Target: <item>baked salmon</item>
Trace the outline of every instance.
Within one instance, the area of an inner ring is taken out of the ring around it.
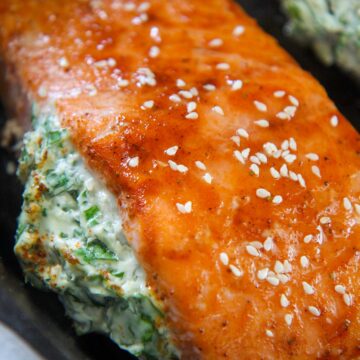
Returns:
[[[163,311],[162,326],[170,331],[168,341],[177,349],[170,355],[152,355],[188,359],[357,359],[360,355],[360,317],[359,304],[360,282],[360,136],[338,110],[319,83],[305,71],[232,0],[152,0],[147,2],[114,0],[37,1],[2,0],[0,6],[0,37],[6,101],[20,118],[29,118],[30,105],[36,106],[36,117],[57,116],[62,129],[68,131],[71,145],[86,163],[86,169],[104,184],[116,200],[123,233],[145,276],[146,286]],[[50,260],[44,242],[55,241],[40,235],[31,246],[17,246],[17,253],[29,273],[41,272]],[[68,252],[64,259],[73,266],[101,250],[93,248],[80,259]],[[32,168],[32,179],[40,193],[46,190]],[[103,261],[115,260],[104,249]]]

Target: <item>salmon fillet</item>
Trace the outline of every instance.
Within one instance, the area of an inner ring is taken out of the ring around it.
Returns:
[[[126,236],[147,276],[147,282],[166,309],[166,320],[183,359],[353,359],[360,357],[359,265],[360,261],[360,137],[331,101],[317,81],[305,71],[235,3],[229,0],[152,0],[147,3],[120,1],[74,1],[2,0],[0,6],[1,56],[10,86],[20,88],[29,103],[35,102],[43,109],[53,108],[71,134],[73,144],[117,198]]]

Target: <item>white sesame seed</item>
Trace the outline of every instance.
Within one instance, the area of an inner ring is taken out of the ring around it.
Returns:
[[[219,63],[216,65],[216,69],[221,70],[228,70],[230,69],[230,65],[227,63]]]
[[[288,96],[288,97],[290,101],[293,105],[297,107],[299,106],[299,102],[298,99],[291,95]]]
[[[282,203],[283,199],[281,195],[276,195],[275,197],[274,195],[273,201],[272,199],[273,204],[277,205],[281,203]]]
[[[286,155],[284,159],[287,163],[291,164],[296,160],[297,156],[293,154],[288,154],[290,155]]]
[[[269,238],[268,236],[264,242],[264,250],[266,251],[270,251],[273,247],[273,238],[269,236]]]
[[[292,171],[289,171],[289,178],[294,181],[298,181],[298,177],[296,173]]]
[[[283,112],[287,114],[290,118],[294,117],[297,109],[295,106],[288,106],[284,108]]]
[[[290,116],[286,113],[282,111],[278,113],[277,112],[276,117],[282,120],[285,120],[290,119]]]
[[[273,178],[275,179],[279,179],[281,176],[279,172],[273,167],[270,168],[270,173]]]
[[[196,87],[192,87],[190,90],[190,92],[191,92],[193,96],[198,96],[199,94],[199,93]]]
[[[238,146],[240,146],[240,143],[241,141],[239,136],[232,136],[230,139]]]
[[[248,253],[249,254],[253,256],[260,256],[260,253],[259,252],[255,247],[251,245],[247,245],[246,248],[246,249]]]
[[[280,173],[282,177],[288,177],[288,169],[286,164],[283,164],[280,169]]]
[[[317,177],[321,178],[321,175],[319,167],[315,165],[312,165],[311,168],[312,173],[316,175]]]
[[[209,184],[211,184],[213,179],[213,177],[208,173],[206,173],[203,177],[204,181],[208,183]]]
[[[355,204],[354,207],[355,205],[355,210],[358,215],[360,215],[360,204]]]
[[[196,168],[197,166],[200,170],[204,170],[205,172],[206,168],[206,167],[204,163],[200,161],[195,161],[195,162]]]
[[[178,88],[182,88],[186,86],[186,82],[182,79],[180,79],[180,78],[176,80],[176,85]]]
[[[173,146],[169,148],[164,151],[168,156],[174,156],[178,150],[180,148],[177,146]]]
[[[244,129],[242,128],[238,128],[240,129],[237,129],[236,133],[241,137],[248,139],[249,137],[249,136],[248,132]]]
[[[214,106],[212,109],[213,112],[215,112],[220,115],[224,115],[224,113],[223,109],[219,106]]]
[[[173,94],[169,96],[170,101],[178,103],[179,102],[181,102],[181,98],[176,94]]]
[[[288,299],[285,294],[282,294],[280,300],[280,302],[281,306],[285,308],[289,306],[290,304],[290,303]]]
[[[234,80],[232,84],[231,89],[232,91],[236,91],[242,88],[243,86],[243,82],[240,80]]]
[[[276,261],[274,267],[274,271],[277,273],[283,273],[284,271],[284,266],[281,261],[277,260]]]
[[[282,152],[281,157],[284,158],[288,155],[290,154],[290,150],[285,150],[283,151]]]
[[[219,257],[221,262],[222,262],[223,265],[227,266],[229,263],[229,258],[227,254],[228,253],[222,252],[221,252]]]
[[[315,153],[308,153],[307,155],[306,153],[306,158],[307,158],[312,161],[317,161],[319,160],[319,156]]]
[[[155,58],[159,56],[158,55],[160,54],[160,48],[157,46],[152,46],[149,51],[149,55],[151,58]]]
[[[285,91],[281,90],[277,90],[279,91],[275,91],[273,94],[275,97],[280,98],[284,97],[285,93],[286,95]]]
[[[196,102],[192,101],[188,103],[187,106],[187,112],[190,113],[194,111],[197,107],[197,106]]]
[[[241,151],[241,153],[244,159],[247,159],[250,153],[250,148],[245,148],[245,149]]]
[[[297,144],[294,138],[292,136],[289,140],[289,146],[291,150],[296,151],[297,149]]]
[[[192,92],[185,90],[181,90],[177,93],[180,95],[184,98],[186,99],[190,99],[194,97],[193,96]]]
[[[237,277],[241,277],[243,275],[243,271],[242,271],[237,267],[234,265],[230,264],[229,267],[233,274],[234,275]]]
[[[287,260],[285,260],[284,263],[284,272],[287,273],[291,272],[292,271],[292,267],[291,263]]]
[[[66,57],[61,57],[58,61],[59,66],[64,67],[64,68],[69,67],[69,63]]]
[[[260,270],[258,270],[257,275],[258,279],[261,280],[265,280],[267,277],[269,269],[268,268],[264,268]]]
[[[293,319],[293,315],[291,314],[286,314],[284,318],[287,325],[290,326],[292,323]]]
[[[267,163],[267,159],[266,155],[260,152],[258,152],[255,154],[258,159],[259,159],[261,163],[265,164]]]
[[[303,268],[307,268],[309,265],[309,259],[305,256],[301,256],[300,261],[300,263]]]
[[[306,294],[311,295],[315,293],[315,291],[313,287],[308,283],[304,281],[302,283],[304,291]]]
[[[312,315],[313,314],[314,316],[318,316],[317,317],[321,315],[321,313],[319,309],[317,307],[313,306],[309,306],[308,309]]]
[[[281,154],[282,154],[282,150],[279,150],[275,151],[272,155],[273,157],[277,159],[280,158]]]
[[[259,176],[260,172],[260,170],[258,166],[259,165],[257,165],[253,163],[252,165],[251,163],[250,169],[254,175]]]
[[[274,286],[278,286],[280,282],[280,281],[277,277],[273,276],[268,276],[266,279],[270,284]]]
[[[318,238],[317,241],[319,244],[322,244],[324,240],[324,233],[322,228],[320,225],[315,228],[317,229],[319,233],[317,237]]]
[[[214,91],[216,89],[215,85],[211,84],[206,84],[202,87],[206,90],[209,91]]]
[[[289,140],[284,140],[281,145],[281,149],[284,150],[288,150],[289,148]]]
[[[301,174],[297,174],[298,179],[299,183],[301,186],[301,187],[306,188],[306,184],[304,179]]]
[[[277,278],[279,279],[282,284],[283,284],[287,283],[290,279],[289,276],[288,276],[284,274],[277,274]]]
[[[351,306],[352,304],[352,296],[349,294],[346,293],[343,295],[343,299],[344,301],[347,306]]]
[[[209,46],[214,48],[219,47],[223,45],[223,40],[219,38],[214,38],[216,39],[212,39],[208,44]]]
[[[276,145],[270,142],[266,142],[268,143],[263,144],[263,148],[266,154],[270,156],[274,156],[273,155],[277,150],[277,149]]]
[[[258,111],[265,112],[267,111],[267,107],[266,104],[256,100],[253,102]]]
[[[263,248],[263,244],[259,241],[253,241],[249,244],[251,245],[258,249],[262,249]]]
[[[142,106],[143,109],[151,109],[154,105],[154,101],[152,100],[147,100],[149,101],[145,101]]]
[[[161,40],[159,28],[154,26],[155,27],[151,27],[150,32],[150,37],[157,42],[161,42]]]
[[[254,125],[255,124],[260,127],[265,128],[269,127],[269,121],[264,119],[259,119],[261,120],[254,121]]]
[[[196,112],[190,112],[192,113],[188,113],[185,117],[187,119],[198,119],[198,113]]]
[[[346,288],[342,285],[339,284],[335,286],[335,291],[340,294],[344,295],[346,292]]]
[[[349,199],[350,198],[344,197],[343,200],[343,205],[345,209],[345,210],[350,211],[352,210],[352,205]]]
[[[176,203],[176,206],[179,212],[184,214],[191,213],[192,209],[192,203],[193,202],[189,201],[184,204],[178,203]]]
[[[169,166],[172,170],[177,171],[178,167],[178,165],[176,164],[177,163],[171,160],[168,161]]]
[[[330,123],[332,127],[337,127],[339,122],[338,116],[337,115],[333,115],[330,120]]]
[[[256,190],[256,196],[263,199],[269,198],[271,197],[271,193],[267,190],[262,188],[260,188]]]
[[[137,155],[136,157],[130,158],[128,162],[128,166],[133,167],[133,168],[138,166],[139,164],[139,158]]]
[[[177,170],[181,173],[186,173],[188,171],[188,167],[187,167],[184,165],[179,164],[177,167]]]
[[[245,164],[245,160],[242,155],[240,151],[239,150],[235,150],[233,153],[236,159],[243,164]]]
[[[244,26],[240,25],[237,25],[233,30],[233,34],[234,36],[238,36],[242,35],[245,31],[245,30]]]
[[[305,236],[303,240],[305,242],[303,243],[308,243],[313,239],[313,235],[309,234]]]
[[[274,334],[271,330],[267,329],[266,328],[265,334],[266,332],[266,336],[271,337],[271,338],[274,337]]]
[[[325,216],[320,218],[320,223],[324,225],[324,224],[328,224],[332,222],[331,221],[330,217]]]

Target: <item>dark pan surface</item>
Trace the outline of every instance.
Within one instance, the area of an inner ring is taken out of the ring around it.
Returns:
[[[15,176],[6,175],[6,163],[10,160],[15,160],[13,156],[4,149],[0,149],[0,227],[1,231],[0,252],[0,320],[9,325],[16,331],[47,359],[55,360],[92,359],[133,359],[109,340],[101,335],[88,335],[80,337],[76,337],[70,320],[64,316],[64,309],[54,294],[44,293],[24,284],[22,274],[12,250],[17,216],[20,210],[21,200],[21,186]],[[283,35],[282,28],[285,19],[281,14],[276,0],[239,0],[238,2],[256,19],[264,29],[278,39],[282,46],[288,50],[306,70],[310,71],[326,88],[330,96],[339,108],[358,129],[360,129],[360,91],[353,79],[346,75],[336,68],[326,68],[320,64],[310,51],[302,48]],[[0,106],[0,127],[4,124],[4,114]]]

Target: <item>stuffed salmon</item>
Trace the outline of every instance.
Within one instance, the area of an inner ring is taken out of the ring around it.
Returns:
[[[36,286],[57,292],[80,334],[94,331],[107,334],[121,347],[142,359],[355,359],[360,357],[360,136],[339,112],[318,82],[307,73],[232,0],[152,0],[148,2],[113,0],[74,0],[70,1],[2,0],[0,4],[0,54],[3,77],[3,98],[9,110],[31,129],[25,136],[18,172],[25,185],[23,208],[19,220],[15,249],[28,281]]]

